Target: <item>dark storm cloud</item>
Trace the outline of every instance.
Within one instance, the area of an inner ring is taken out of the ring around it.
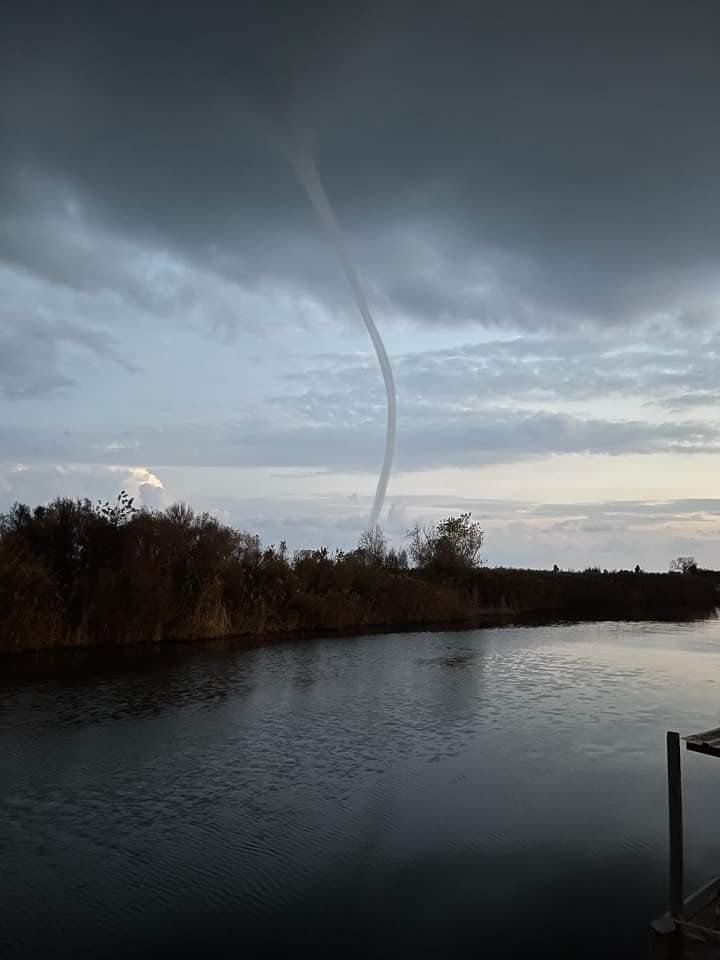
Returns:
[[[697,313],[714,318],[713,273],[720,257],[720,194],[716,188],[720,140],[716,106],[720,100],[719,15],[715,4],[412,3],[341,5],[244,3],[200,6],[78,3],[52,6],[27,2],[6,5],[0,42],[0,217],[22,219],[26,205],[16,187],[21,170],[71,183],[95,219],[128,236],[181,249],[199,261],[244,280],[261,275],[321,291],[324,298],[346,299],[332,260],[320,253],[323,243],[291,173],[278,136],[297,113],[314,131],[324,175],[376,294],[417,319],[439,322],[488,321],[542,326],[584,319],[617,322],[660,309],[691,324]],[[14,235],[3,240],[7,255],[57,279],[60,265],[37,243],[23,246]]]

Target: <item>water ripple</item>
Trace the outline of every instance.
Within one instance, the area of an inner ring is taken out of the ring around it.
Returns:
[[[515,926],[512,887],[546,916],[561,886],[573,896],[612,883],[618,897],[657,890],[665,858],[663,735],[668,726],[692,731],[717,722],[713,678],[720,676],[720,634],[717,620],[702,625],[612,624],[399,635],[275,644],[250,650],[228,645],[190,650],[69,658],[61,663],[14,665],[0,683],[0,778],[2,793],[0,955],[26,955],[59,948],[101,955],[109,943],[133,953],[150,938],[192,937],[203,922],[278,945],[281,930],[308,931],[321,918],[328,937],[338,929],[366,944],[394,923],[411,940],[420,929],[428,948],[477,923],[478,903],[493,903],[493,920],[508,938]],[[713,769],[687,760],[695,813],[709,818],[714,814]],[[644,922],[654,904],[637,901]],[[438,905],[428,912],[417,908],[434,897]]]

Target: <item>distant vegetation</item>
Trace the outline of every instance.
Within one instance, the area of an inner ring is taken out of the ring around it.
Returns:
[[[135,509],[132,499],[122,492],[114,504],[62,499],[34,509],[18,504],[0,518],[0,650],[29,650],[66,646],[142,643],[247,634],[470,621],[489,615],[535,613],[567,618],[654,615],[677,608],[699,614],[715,607],[716,579],[688,564],[683,575],[588,571],[577,573],[486,568],[478,562],[484,534],[468,513],[409,531],[407,550],[390,550],[379,528],[365,532],[354,551],[329,553],[325,548],[288,554],[286,544],[263,546],[258,537],[226,526],[208,514],[197,515],[181,503],[161,512]]]

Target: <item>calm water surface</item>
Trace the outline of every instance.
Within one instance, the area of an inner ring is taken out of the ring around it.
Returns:
[[[290,953],[289,943],[328,952],[449,956],[515,956],[525,947],[557,956],[644,956],[647,921],[664,906],[666,865],[664,733],[669,727],[687,734],[720,723],[720,623],[599,624],[320,639],[245,649],[230,646],[151,650],[0,664],[0,956],[263,956]],[[703,881],[720,865],[720,838],[713,826],[720,793],[720,761],[689,754],[684,757],[689,882]]]

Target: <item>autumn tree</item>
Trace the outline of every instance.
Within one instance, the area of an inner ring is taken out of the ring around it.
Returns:
[[[479,565],[479,555],[484,538],[484,534],[479,524],[473,521],[469,512],[456,517],[452,516],[435,524],[425,525],[416,524],[408,533],[410,555],[418,568],[445,573],[451,573],[471,569]]]
[[[382,566],[385,561],[387,553],[387,541],[379,525],[364,530],[359,537],[356,554],[361,561],[369,566]]]

